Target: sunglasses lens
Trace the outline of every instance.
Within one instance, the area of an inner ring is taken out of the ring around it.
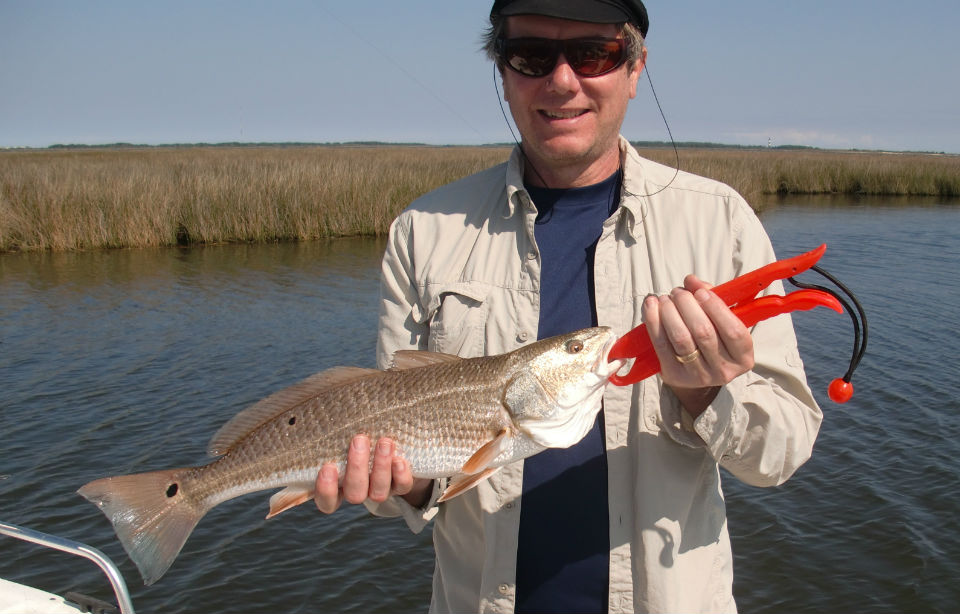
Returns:
[[[547,39],[521,38],[503,40],[501,56],[504,62],[512,69],[524,75],[532,77],[542,77],[553,71],[557,60],[559,49],[555,42]]]
[[[551,73],[555,67],[561,51],[576,74],[585,77],[599,76],[615,69],[624,62],[624,41],[620,39],[582,39],[558,40],[538,38],[499,39],[497,49],[502,61],[513,70],[528,77],[542,77]]]
[[[569,41],[565,49],[567,60],[575,72],[579,75],[588,77],[602,75],[615,69],[622,63],[623,55],[623,40],[592,41],[585,40],[583,41]]]

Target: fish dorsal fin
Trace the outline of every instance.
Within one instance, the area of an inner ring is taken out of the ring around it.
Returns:
[[[447,501],[468,491],[476,486],[482,481],[497,472],[502,467],[489,467],[482,472],[471,475],[459,474],[451,479],[449,484],[437,501],[439,503]]]
[[[401,370],[431,365],[441,363],[457,362],[463,360],[461,357],[455,355],[437,352],[418,350],[400,350],[394,353],[392,370]]]
[[[239,441],[258,427],[293,407],[310,399],[325,389],[376,373],[381,373],[377,370],[354,367],[335,367],[315,374],[291,386],[277,392],[244,409],[223,425],[214,435],[208,445],[207,451],[210,456],[220,456],[226,453]]]

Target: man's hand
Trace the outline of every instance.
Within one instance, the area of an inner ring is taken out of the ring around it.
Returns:
[[[669,295],[646,297],[643,308],[643,318],[660,363],[663,382],[673,390],[690,415],[696,418],[712,401],[720,387],[754,367],[753,343],[749,331],[724,302],[710,290],[711,286],[691,274],[684,279],[684,288],[675,288]]]
[[[392,495],[402,496],[417,508],[425,504],[429,496],[433,481],[426,479],[414,479],[409,462],[397,454],[394,442],[388,438],[381,438],[377,443],[375,450],[371,450],[371,443],[368,436],[361,434],[352,439],[341,488],[336,464],[329,463],[323,466],[317,476],[315,490],[315,501],[319,511],[330,514],[337,510],[343,500],[357,504],[369,499],[376,502],[382,502]],[[372,470],[369,463],[371,453],[373,457]]]

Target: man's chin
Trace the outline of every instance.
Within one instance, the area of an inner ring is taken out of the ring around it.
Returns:
[[[546,161],[554,163],[569,163],[589,160],[593,154],[593,150],[592,143],[585,143],[580,139],[565,137],[559,137],[542,142],[537,149],[537,153]]]

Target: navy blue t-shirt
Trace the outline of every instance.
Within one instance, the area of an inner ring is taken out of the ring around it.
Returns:
[[[567,449],[549,449],[524,461],[523,488],[517,559],[516,612],[606,612],[608,599],[609,549],[607,474],[602,410],[591,430],[581,442]],[[603,182],[582,188],[568,189],[527,188],[538,210],[535,237],[541,256],[541,297],[538,339],[597,325],[593,273],[594,253],[604,222],[618,205],[621,175],[619,171]]]

